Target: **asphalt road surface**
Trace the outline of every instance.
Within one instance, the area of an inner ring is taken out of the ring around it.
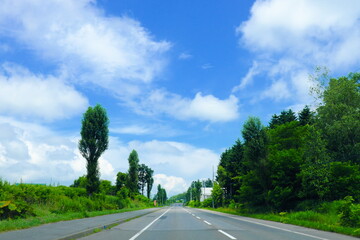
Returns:
[[[126,221],[132,218],[138,217],[159,210],[154,208],[152,209],[146,209],[135,211],[106,215],[88,218],[72,220],[68,221],[63,221],[55,223],[45,224],[40,226],[27,229],[12,231],[8,232],[0,233],[0,240],[48,240],[71,239],[75,239],[79,236],[84,236],[85,234],[92,233],[95,228],[103,228],[112,224],[121,222]]]
[[[187,239],[202,240],[227,240],[231,239],[248,240],[346,240],[354,240],[359,238],[351,237],[333,233],[326,232],[290,225],[261,220],[259,220],[204,210],[179,207],[170,207],[121,224],[117,226],[80,239],[85,240],[109,240],[113,239],[144,240],[183,240]]]

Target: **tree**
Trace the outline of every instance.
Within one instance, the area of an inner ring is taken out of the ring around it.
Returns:
[[[75,182],[71,185],[69,186],[72,187],[86,188],[87,182],[86,175],[82,176],[81,176],[77,179],[73,181]]]
[[[264,127],[261,123],[260,119],[255,117],[250,117],[243,126],[242,134],[244,141],[244,164],[247,169],[247,173],[243,177],[241,186],[239,191],[241,200],[251,205],[263,205],[267,204],[266,198],[270,183],[269,175],[267,154],[268,154],[267,146],[268,142],[268,138]]]
[[[146,170],[146,177],[145,181],[146,180],[147,192],[147,196],[150,200],[150,195],[153,185],[154,181],[153,177],[153,173],[154,171],[150,168],[148,167]]]
[[[244,174],[246,170],[244,163],[244,148],[242,143],[238,139],[233,146],[229,149],[222,153],[217,171],[217,180],[221,187],[224,188],[225,194],[225,198],[228,200],[233,198],[233,196],[240,188],[241,181],[240,180],[240,176]]]
[[[269,137],[268,150],[269,151],[268,160],[269,177],[271,182],[267,195],[267,201],[269,202],[269,206],[279,211],[287,210],[293,208],[297,203],[299,199],[298,195],[293,193],[301,188],[301,181],[298,176],[300,172],[300,168],[303,163],[303,153],[304,141],[303,139],[306,134],[308,126],[302,126],[296,121],[292,121],[281,125],[278,125],[274,128],[267,131]]]
[[[108,147],[108,128],[109,120],[105,109],[98,104],[93,108],[89,107],[83,116],[81,132],[81,138],[79,142],[79,150],[82,156],[86,159],[87,163],[87,183],[86,188],[89,195],[91,195],[94,193],[99,192],[100,180],[100,175],[99,171],[98,160],[101,155]]]
[[[308,124],[310,125],[314,123],[315,119],[315,113],[311,111],[309,107],[306,105],[303,109],[298,115],[298,118],[301,126],[302,124],[303,126]]]
[[[157,188],[157,194],[155,195],[155,199],[156,199],[159,205],[164,205],[166,203],[167,197],[166,190],[163,188],[162,188],[160,184],[159,184]]]
[[[280,115],[273,114],[272,119],[271,119],[269,124],[270,128],[274,128],[277,125],[279,125],[294,121],[298,120],[294,112],[290,109],[288,110],[283,110]]]
[[[138,178],[139,160],[138,155],[136,151],[134,149],[130,154],[128,160],[129,164],[128,177],[127,182],[127,186],[130,191],[131,194],[134,195],[138,194]]]
[[[109,195],[115,195],[115,186],[112,186],[111,181],[107,180],[100,180],[100,191],[102,194]]]
[[[116,180],[116,190],[119,191],[122,187],[126,187],[126,185],[128,181],[128,175],[127,173],[119,172],[118,172]]]
[[[217,207],[221,207],[223,203],[223,197],[224,193],[223,190],[217,182],[214,182],[214,186],[212,191],[211,194],[212,198],[214,202],[214,205],[217,209]]]
[[[328,194],[330,190],[329,185],[330,171],[330,158],[327,152],[326,147],[326,142],[322,138],[321,133],[314,127],[316,126],[311,126],[308,131],[308,132],[304,137],[304,147],[303,156],[304,162],[301,167],[301,171],[299,175],[301,179],[302,187],[299,196],[306,199],[319,199],[324,200]]]
[[[318,117],[317,126],[321,131],[323,135],[323,139],[327,142],[327,149],[333,162],[334,161],[346,162],[349,161],[352,163],[360,164],[360,86],[360,73],[355,74],[350,74],[346,77],[335,78],[331,78],[328,85],[323,92],[323,105],[318,108]]]
[[[148,167],[144,164],[140,164],[138,168],[138,187],[142,195],[144,195],[144,189],[146,185],[146,177],[147,171],[146,171]]]
[[[208,179],[204,181],[204,183],[205,187],[209,188],[213,187],[213,181],[212,180],[208,178]]]

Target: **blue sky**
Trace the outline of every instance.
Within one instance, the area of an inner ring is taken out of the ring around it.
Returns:
[[[250,116],[258,116],[266,124],[272,115],[288,108],[298,111],[306,104],[315,107],[314,98],[309,95],[309,88],[314,84],[309,77],[317,66],[326,66],[333,77],[360,71],[360,2],[356,0],[312,1],[308,0],[224,1],[174,1],[164,0],[150,1],[128,0],[53,0],[49,1],[31,0],[22,1],[0,0],[0,123],[0,177],[12,182],[57,183],[67,185],[86,172],[85,161],[77,150],[82,114],[88,107],[99,103],[106,108],[110,119],[110,147],[100,159],[101,178],[114,181],[117,171],[125,172],[128,167],[127,158],[132,149],[137,149],[141,161],[155,170],[155,184],[162,184],[170,195],[185,191],[191,181],[212,176],[212,166],[217,166],[220,154],[240,137],[242,124]]]

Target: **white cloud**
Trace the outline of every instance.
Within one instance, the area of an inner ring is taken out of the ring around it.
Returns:
[[[261,98],[270,98],[275,100],[278,101],[289,98],[291,95],[286,82],[280,80],[273,83],[270,88],[263,92]]]
[[[61,0],[42,1],[36,0],[22,1],[2,0],[0,14],[0,34],[13,38],[42,57],[58,65],[68,77],[75,76],[74,80],[94,83],[121,95],[139,94],[141,84],[151,82],[155,76],[161,72],[166,62],[164,54],[170,47],[170,43],[163,41],[155,41],[148,31],[141,26],[139,22],[127,17],[107,17],[103,11],[96,6],[96,2],[92,0]]]
[[[233,93],[243,89],[248,85],[252,83],[253,82],[253,78],[260,72],[259,69],[258,63],[255,61],[254,61],[251,68],[248,71],[245,77],[243,78],[242,79],[239,85],[234,87],[232,90]]]
[[[205,70],[212,68],[213,68],[213,65],[209,63],[206,63],[202,65],[201,68]]]
[[[178,58],[182,60],[186,60],[192,58],[192,55],[184,52],[185,53],[181,53]]]
[[[307,0],[271,0],[263,1],[257,0],[251,8],[251,17],[237,28],[236,32],[240,38],[239,44],[255,52],[255,60],[263,67],[259,70],[268,75],[271,81],[277,83],[272,88],[284,86],[284,83],[278,83],[287,79],[287,84],[294,102],[306,103],[309,99],[309,82],[306,76],[317,66],[326,66],[337,74],[346,74],[351,71],[355,71],[360,62],[360,54],[354,54],[354,50],[360,48],[360,2],[356,0],[343,1],[339,0],[330,1],[324,0],[315,1]],[[271,90],[265,90],[264,95]],[[286,94],[281,96],[285,98]]]
[[[52,120],[66,118],[82,113],[88,105],[88,101],[81,93],[77,92],[74,88],[58,78],[50,75],[51,76],[36,75],[19,66],[10,64],[3,64],[0,68],[0,113],[7,115],[13,115],[23,117],[34,117],[47,120]]]
[[[150,113],[155,114],[164,113],[172,116],[178,119],[183,120],[198,119],[198,120],[214,122],[225,122],[234,120],[238,118],[238,99],[232,95],[227,99],[222,100],[217,98],[212,95],[204,95],[200,92],[196,94],[194,99],[184,98],[176,94],[170,93],[164,90],[156,90],[151,92],[149,96],[143,100],[141,106],[134,105],[138,112],[146,114]]]
[[[110,132],[114,133],[125,134],[140,135],[144,135],[152,133],[152,130],[148,128],[142,126],[136,125],[132,125],[128,126],[112,128],[111,127]]]
[[[11,182],[16,182],[20,181],[38,183],[58,183],[68,185],[80,176],[86,174],[86,161],[80,154],[77,147],[79,137],[78,134],[68,135],[61,135],[37,124],[31,124],[22,122],[9,118],[0,117],[0,177]],[[126,143],[122,142],[117,137],[109,137],[109,148],[99,159],[101,178],[115,182],[117,171],[126,172],[128,168],[128,156],[134,148],[138,153],[140,161],[153,169],[159,183],[166,188],[169,193],[174,194],[184,190],[186,184],[194,180],[211,177],[212,167],[218,164],[219,155],[211,150],[179,142],[159,141],[155,140],[146,142],[134,141]]]
[[[139,155],[140,161],[148,165],[152,168],[156,170],[156,173],[165,173],[169,176],[181,176],[188,180],[193,180],[199,178],[203,178],[211,176],[211,168],[218,164],[218,154],[217,154],[210,150],[205,148],[198,148],[189,144],[177,142],[162,141],[152,140],[154,141],[145,142],[133,141],[129,143],[129,150],[135,148]]]
[[[160,184],[162,188],[166,189],[167,195],[169,197],[176,194],[185,192],[187,189],[188,185],[184,179],[180,177],[172,176],[168,176],[164,174],[155,174],[154,177],[153,191],[156,195],[157,190],[157,186]]]

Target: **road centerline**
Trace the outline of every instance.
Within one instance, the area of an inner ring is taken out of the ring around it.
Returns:
[[[278,227],[269,225],[267,224],[259,223],[254,221],[242,219],[236,218],[237,217],[232,217],[233,219],[237,219],[237,220],[251,223],[267,227],[280,230],[283,231],[290,232],[296,234],[305,236],[317,239],[324,240],[328,240],[330,239],[323,238],[308,234],[295,231]]]
[[[219,232],[231,239],[235,240],[236,238],[229,234],[221,230],[218,230]]]
[[[213,225],[211,223],[205,220],[204,221],[205,223],[209,225]]]
[[[130,240],[134,240],[139,236],[145,231],[154,223],[169,211],[172,208],[170,208],[167,210],[162,214],[154,220],[144,228],[141,230],[139,232],[129,239]]]

